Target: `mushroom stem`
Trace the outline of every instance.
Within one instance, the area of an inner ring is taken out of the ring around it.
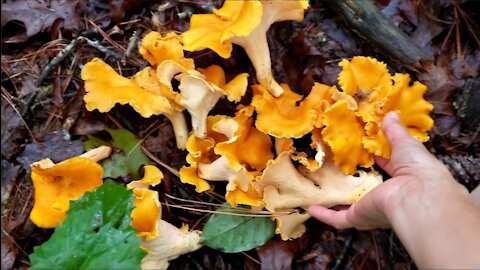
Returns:
[[[265,85],[270,93],[274,96],[277,97],[283,94],[283,90],[273,77],[271,69],[271,61],[269,49],[268,44],[266,37],[266,29],[261,26],[258,27],[246,37],[236,37],[232,39],[232,43],[239,45],[244,48],[245,51],[251,60],[256,72],[256,77],[260,84]]]
[[[146,249],[148,253],[143,259],[141,265],[141,269],[167,269],[169,265],[169,261],[173,260],[181,255],[195,251],[202,247],[200,243],[201,231],[189,231],[187,226],[185,226],[178,228],[167,222],[161,219],[158,219],[157,226],[159,232],[158,237],[151,240],[142,239],[142,247]]]
[[[177,147],[178,148],[182,150],[184,150],[185,149],[188,137],[188,131],[185,117],[183,113],[183,112],[178,111],[176,110],[172,110],[174,111],[170,114],[165,114],[165,115],[171,122],[175,136]]]
[[[112,149],[110,147],[106,146],[102,146],[92,149],[81,155],[78,157],[88,158],[95,162],[97,162],[110,156],[111,152]]]

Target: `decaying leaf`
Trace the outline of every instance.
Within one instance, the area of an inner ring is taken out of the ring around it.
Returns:
[[[51,30],[51,28],[57,20],[61,21],[64,29],[72,31],[73,30],[80,30],[84,28],[81,17],[86,8],[85,2],[77,0],[71,1],[63,1],[59,0],[47,1],[35,1],[21,0],[19,1],[12,1],[2,4],[2,29],[9,21],[19,21],[23,23],[26,29],[26,36],[30,37],[38,33]]]

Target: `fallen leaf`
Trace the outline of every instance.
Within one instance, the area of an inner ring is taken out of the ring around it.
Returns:
[[[6,160],[2,159],[1,162],[1,202],[2,208],[9,198],[14,184],[20,170],[20,166],[17,165],[15,166],[11,163]]]
[[[1,20],[2,29],[9,21],[18,21],[23,23],[25,27],[27,37],[30,37],[38,33],[49,31],[54,23],[58,20],[63,21],[63,28],[70,31],[83,29],[84,25],[80,16],[85,12],[85,2],[78,0],[71,1],[55,0],[48,1],[40,0],[35,1],[23,0],[18,0],[16,1],[9,1],[6,3],[2,3],[2,22]]]
[[[2,229],[1,236],[1,269],[12,269],[16,259],[18,253],[18,249],[13,243],[11,239],[5,235],[4,231]]]
[[[169,123],[161,124],[161,126],[158,130],[157,134],[152,134],[145,138],[144,145],[148,150],[154,154],[161,160],[165,162],[172,160],[173,154],[177,149],[176,147],[174,135],[172,127]]]
[[[291,269],[294,256],[299,253],[304,251],[308,244],[309,240],[309,236],[305,235],[300,238],[295,239],[290,241],[283,241],[279,239],[273,239],[269,241],[264,245],[257,248],[257,253],[261,261],[262,265],[262,269]]]
[[[110,17],[114,23],[121,23],[124,17],[127,12],[134,12],[139,10],[143,4],[141,0],[108,0],[108,2],[110,6],[110,11],[109,13]]]
[[[23,140],[25,140],[26,133],[26,129],[25,124],[20,116],[6,100],[4,96],[2,96],[1,105],[1,143],[2,147],[1,148],[2,158],[10,159],[21,151],[21,145]]]
[[[17,160],[27,172],[28,175],[31,171],[30,164],[45,158],[50,158],[55,163],[83,154],[83,143],[79,140],[67,140],[65,131],[53,131],[44,136],[43,141],[27,144],[23,152],[19,156]]]

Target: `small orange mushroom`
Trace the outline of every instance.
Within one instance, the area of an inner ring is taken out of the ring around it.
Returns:
[[[193,59],[184,57],[183,46],[181,41],[181,37],[174,32],[170,32],[163,36],[158,32],[153,31],[144,36],[142,40],[141,46],[139,50],[140,53],[154,68],[158,66],[163,62],[167,60],[172,60],[187,69],[194,69],[195,67]]]
[[[137,231],[137,235],[148,240],[155,238],[158,234],[157,221],[161,216],[161,207],[158,196],[158,192],[148,188],[158,185],[163,177],[162,172],[154,166],[150,165],[146,165],[144,168],[144,177],[140,180],[130,182],[127,186],[128,189],[132,189],[135,197],[134,204],[135,207],[132,211],[131,215],[132,221],[132,225]]]
[[[44,159],[31,164],[31,176],[34,188],[35,200],[33,208],[30,214],[30,218],[35,225],[42,228],[53,228],[64,220],[67,212],[70,208],[70,201],[77,199],[87,191],[91,191],[102,184],[103,168],[96,162],[110,155],[111,147],[103,146],[92,150],[80,156],[69,159],[56,164],[49,159]]]

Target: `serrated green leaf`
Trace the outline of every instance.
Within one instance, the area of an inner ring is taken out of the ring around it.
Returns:
[[[71,202],[71,207],[64,222],[56,227],[55,231],[48,241],[42,245],[34,248],[34,253],[30,255],[31,269],[140,269],[140,262],[146,254],[140,247],[140,239],[136,234],[135,229],[131,227],[131,220],[130,215],[133,208],[134,197],[132,191],[127,189],[123,186],[107,181],[92,192],[85,193],[79,200]]]
[[[109,145],[122,150],[122,153],[115,153],[107,160],[100,163],[104,169],[103,178],[116,178],[129,175],[134,179],[139,179],[139,168],[143,165],[151,164],[151,162],[141,149],[141,141],[132,133],[124,129],[104,129],[112,136],[112,143],[108,143],[92,136],[84,144],[85,149],[97,147],[101,145]]]
[[[203,230],[201,238],[201,243],[210,247],[226,253],[235,253],[250,250],[265,243],[275,235],[275,223],[270,217],[248,217],[220,214],[213,214],[206,223]],[[227,211],[232,208],[226,204],[219,209],[222,211]]]

